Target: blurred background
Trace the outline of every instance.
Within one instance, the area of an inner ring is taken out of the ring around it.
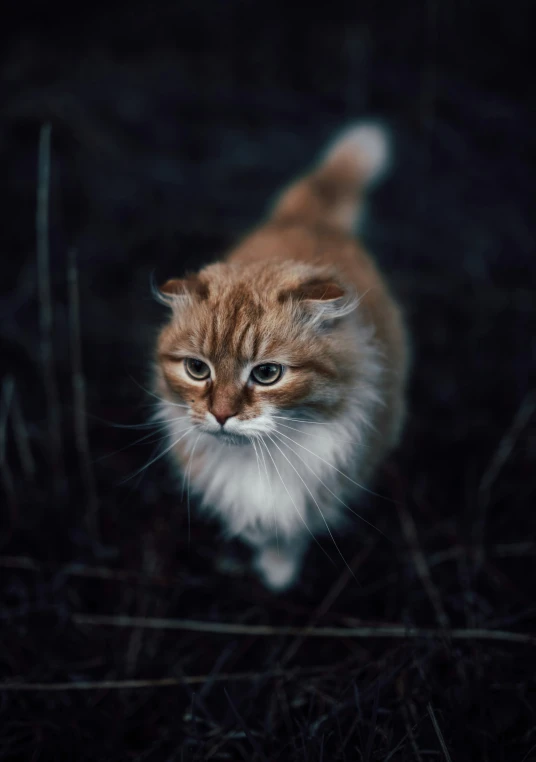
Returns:
[[[528,2],[332,3],[327,10],[273,3],[133,1],[65,7],[27,3],[5,9],[1,38],[0,153],[2,208],[1,240],[0,575],[0,759],[19,760],[456,760],[536,761],[535,599],[535,455],[536,286],[534,206],[536,145],[534,89],[530,77],[532,37]],[[258,221],[280,187],[306,167],[335,131],[359,118],[380,118],[392,132],[394,161],[391,173],[370,197],[362,236],[386,273],[407,314],[415,348],[410,414],[404,442],[381,471],[376,487],[382,498],[368,497],[360,506],[383,534],[362,523],[339,541],[356,583],[329,542],[311,552],[299,588],[283,596],[272,596],[246,571],[240,546],[226,564],[219,530],[193,516],[189,541],[186,498],[162,459],[140,471],[155,456],[156,435],[143,426],[153,410],[148,388],[154,336],[165,315],[152,299],[150,285],[212,261]],[[116,620],[120,616],[286,627],[421,627],[416,636],[302,638],[286,633],[174,631]],[[21,690],[28,683],[56,684],[55,690]],[[448,628],[471,629],[474,635],[448,636]],[[495,641],[473,631],[506,631]],[[112,616],[116,623],[88,622],[91,616]],[[41,138],[40,213],[36,222]],[[440,630],[427,638],[421,628]]]

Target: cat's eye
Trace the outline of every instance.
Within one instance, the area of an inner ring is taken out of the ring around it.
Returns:
[[[280,379],[284,368],[279,364],[273,363],[264,363],[254,367],[251,372],[251,377],[254,382],[263,385],[269,385],[273,384]]]
[[[189,376],[195,380],[204,380],[210,377],[210,367],[204,362],[195,358],[186,358],[184,362],[186,371]]]

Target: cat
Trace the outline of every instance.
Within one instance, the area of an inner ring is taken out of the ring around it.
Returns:
[[[408,341],[402,314],[374,262],[352,235],[361,214],[365,189],[382,176],[388,166],[389,141],[383,127],[362,122],[342,132],[327,149],[314,168],[281,193],[266,221],[237,245],[223,260],[179,279],[167,280],[157,295],[172,311],[157,340],[154,390],[160,401],[159,416],[171,438],[168,450],[204,509],[219,517],[228,535],[240,538],[253,548],[253,566],[265,585],[273,591],[284,591],[298,580],[307,546],[319,534],[343,526],[351,506],[384,457],[399,441],[405,415],[405,392],[408,369]]]

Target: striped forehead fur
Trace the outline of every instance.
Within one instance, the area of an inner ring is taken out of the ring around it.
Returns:
[[[283,352],[289,363],[301,363],[309,354],[318,360],[324,345],[327,352],[334,351],[333,336],[328,342],[317,329],[315,316],[305,313],[300,300],[282,299],[281,295],[291,292],[308,276],[329,274],[322,269],[280,265],[258,266],[246,279],[239,268],[228,265],[213,265],[200,272],[199,278],[206,287],[206,297],[200,298],[193,294],[177,298],[174,303],[174,316],[169,326],[175,341],[182,341],[191,352],[198,352],[217,361],[230,354],[239,360],[269,359],[275,352]],[[345,311],[351,312],[357,305],[353,303]]]

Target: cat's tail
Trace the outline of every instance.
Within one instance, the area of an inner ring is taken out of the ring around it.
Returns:
[[[294,183],[281,194],[272,213],[272,219],[283,222],[296,222],[333,227],[349,233],[354,230],[359,220],[363,196],[368,186],[383,175],[389,163],[389,144],[386,131],[380,126],[370,123],[360,123],[344,131],[330,144],[313,171]]]

